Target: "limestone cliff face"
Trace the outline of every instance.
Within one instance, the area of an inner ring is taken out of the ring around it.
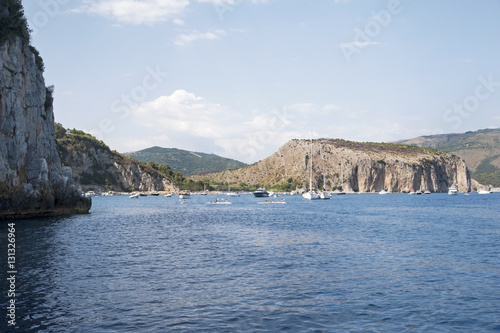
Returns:
[[[174,192],[178,190],[171,181],[163,176],[156,170],[149,166],[145,163],[141,163],[133,159],[110,150],[106,145],[87,134],[80,131],[83,135],[73,134],[68,133],[57,138],[59,152],[64,164],[72,167],[75,182],[85,190],[92,190],[100,192],[112,190],[115,191],[163,191]]]
[[[428,190],[432,192],[446,192],[449,186],[454,185],[458,186],[459,191],[470,191],[471,183],[469,172],[464,161],[458,157],[438,151],[409,146],[390,144],[362,143],[349,142],[343,140],[321,139],[312,141],[306,140],[291,140],[281,147],[276,153],[265,159],[247,167],[231,171],[209,175],[199,176],[200,179],[205,178],[215,181],[237,184],[244,183],[252,185],[257,184],[271,186],[278,184],[291,183],[298,184],[300,189],[304,190],[309,185],[310,165],[310,159],[312,155],[313,186],[317,188],[323,188],[323,173],[326,179],[326,187],[329,191],[341,186],[345,192],[377,192],[384,190],[391,192],[409,192],[413,190]]]
[[[0,219],[80,213],[85,213],[89,211],[92,202],[80,195],[72,180],[70,170],[62,166],[56,147],[54,132],[54,121],[51,95],[46,89],[42,73],[35,61],[35,56],[27,43],[17,37],[5,41],[0,47]]]

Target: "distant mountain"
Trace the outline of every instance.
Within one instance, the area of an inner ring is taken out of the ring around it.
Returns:
[[[226,158],[213,154],[209,154],[197,152],[193,152],[174,148],[164,148],[157,146],[134,152],[124,153],[124,155],[131,157],[139,161],[147,162],[152,161],[159,164],[166,164],[170,166],[172,170],[181,172],[185,176],[215,172],[243,167],[247,164],[235,160]]]
[[[491,185],[496,187],[500,187],[500,129],[485,129],[472,132],[468,132],[459,134],[444,134],[418,137],[413,139],[397,141],[399,143],[424,147],[428,147],[454,154],[463,158],[471,172],[471,176],[480,183],[486,185]]]

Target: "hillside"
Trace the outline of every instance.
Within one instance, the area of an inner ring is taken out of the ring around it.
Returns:
[[[447,134],[426,136],[418,137],[413,139],[398,141],[399,143],[433,148],[457,155],[464,159],[471,172],[471,176],[482,184],[500,187],[500,129],[485,129],[472,132],[468,132],[460,134]]]
[[[56,122],[55,129],[57,147],[61,160],[64,165],[72,167],[74,182],[85,190],[104,191],[170,191],[176,191],[175,183],[182,182],[183,178],[181,174],[173,171],[166,165],[161,166],[151,163],[140,162],[111,150],[108,146],[91,135],[79,130],[67,130]]]
[[[172,148],[163,148],[155,146],[150,148],[134,152],[125,153],[124,155],[131,157],[139,161],[147,162],[152,161],[159,164],[168,164],[173,170],[181,172],[185,176],[197,174],[201,174],[238,168],[245,166],[246,164],[235,160],[226,158],[213,154],[209,154],[197,152],[193,152]]]
[[[281,147],[276,153],[261,161],[243,168],[206,175],[191,176],[195,180],[202,180],[212,183],[230,183],[232,189],[250,189],[261,186],[286,191],[295,190],[304,191],[309,183],[310,166],[309,162],[311,157],[313,162],[313,187],[323,188],[323,173],[326,179],[325,186],[328,191],[342,187],[345,192],[378,192],[384,189],[389,192],[408,192],[412,190],[428,190],[432,192],[446,192],[449,186],[455,184],[461,192],[470,191],[470,175],[465,163],[461,158],[433,149],[405,145],[378,143],[361,143],[330,139],[313,140],[311,156],[311,142],[307,140],[291,140]]]

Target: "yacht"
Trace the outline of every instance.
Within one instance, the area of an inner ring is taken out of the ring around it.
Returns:
[[[269,197],[269,192],[267,192],[265,188],[261,188],[257,189],[257,190],[253,192],[253,195],[256,197]]]
[[[449,187],[448,194],[451,195],[456,195],[458,194],[458,190],[456,186],[455,185],[451,185],[453,186]]]

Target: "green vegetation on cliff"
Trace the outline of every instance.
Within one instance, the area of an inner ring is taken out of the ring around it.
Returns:
[[[103,141],[99,140],[90,134],[80,130],[72,129],[73,130],[65,129],[60,123],[55,123],[55,132],[57,147],[62,163],[73,168],[73,172],[76,184],[85,186],[89,185],[105,187],[109,190],[122,191],[133,191],[140,190],[136,184],[125,188],[122,181],[123,175],[117,172],[117,165],[122,167],[122,169],[129,170],[132,164],[137,165],[143,173],[149,174],[153,177],[162,177],[166,179],[181,190],[188,190],[195,191],[202,190],[206,184],[200,181],[197,182],[190,179],[186,179],[181,172],[172,170],[168,164],[159,164],[151,161],[147,162],[139,161],[110,149]]]
[[[24,15],[24,10],[22,4],[20,0],[3,0],[0,4],[0,44],[14,37],[19,37],[25,42],[29,43],[30,36],[27,21]]]

